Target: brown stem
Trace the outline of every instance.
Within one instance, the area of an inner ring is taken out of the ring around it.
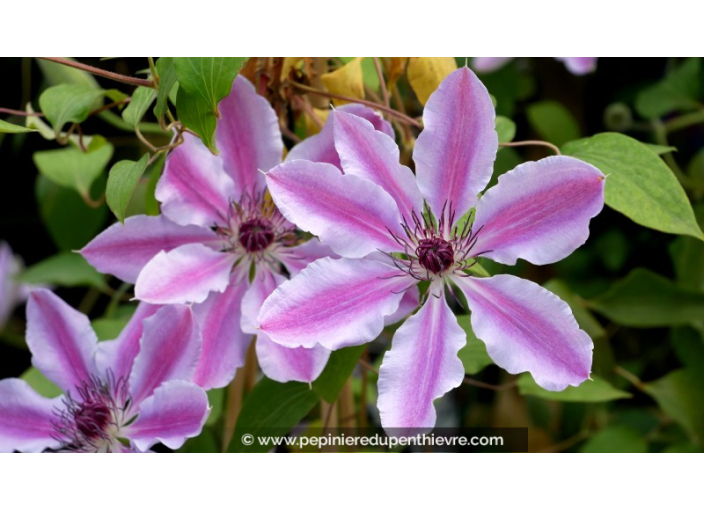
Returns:
[[[45,116],[41,113],[30,112],[26,112],[21,110],[17,110],[6,108],[0,107],[0,113],[8,114],[12,115],[21,116],[29,116],[42,117]]]
[[[419,129],[423,127],[417,120],[410,117],[389,107],[370,101],[328,92],[320,90],[294,82],[290,82],[294,87],[312,94],[365,105],[392,115]]]
[[[502,147],[532,146],[532,145],[541,146],[547,147],[554,151],[557,155],[561,155],[559,148],[555,145],[551,143],[545,141],[531,140],[526,141],[500,143],[499,146]]]
[[[466,376],[463,382],[468,385],[491,390],[495,391],[499,391],[511,388],[516,386],[517,384],[516,380],[513,380],[507,383],[500,385],[494,385],[480,381],[467,377]]]
[[[135,78],[108,71],[60,57],[36,57],[38,58],[75,68],[106,78],[123,83],[151,88],[155,87],[154,81],[150,80]]]
[[[388,91],[386,85],[380,62],[378,57],[373,57],[375,68],[379,79],[382,96],[385,107],[390,107],[390,100]]]
[[[122,100],[113,102],[105,105],[97,109],[90,112],[89,115],[92,116],[121,105],[128,104],[133,98],[129,97]]]

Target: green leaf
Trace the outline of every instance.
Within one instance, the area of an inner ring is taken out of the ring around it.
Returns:
[[[532,104],[528,107],[527,112],[528,121],[541,138],[557,145],[561,145],[565,143],[580,137],[580,130],[577,121],[568,109],[560,103],[553,101],[540,101]]]
[[[320,375],[312,384],[314,391],[328,403],[335,403],[342,388],[351,375],[366,345],[360,345],[337,350],[332,353],[323,371]]]
[[[667,146],[654,144],[644,143],[644,145],[656,154],[660,156],[661,155],[677,151],[677,148],[673,146]]]
[[[684,111],[696,109],[701,106],[697,100],[699,94],[700,58],[690,58],[672,71],[661,81],[641,91],[636,97],[635,108],[641,116],[651,119],[660,117],[672,111]]]
[[[605,330],[588,309],[583,299],[575,293],[561,280],[553,279],[542,285],[544,288],[555,294],[566,302],[572,311],[580,327],[593,339],[601,337],[606,334]]]
[[[624,279],[616,283],[604,294],[588,301],[588,306],[615,322],[626,326],[639,327],[652,327],[686,325],[694,321],[701,320],[704,316],[704,293],[696,292],[680,288],[671,281],[646,269],[636,268]]]
[[[241,452],[266,452],[273,446],[260,444],[256,439],[260,433],[265,436],[276,435],[282,436],[302,420],[313,408],[319,400],[318,394],[310,389],[308,385],[303,383],[292,382],[281,384],[264,377],[255,386],[245,400],[236,424],[235,432],[227,451],[232,453]],[[254,435],[254,441],[252,445],[243,444],[242,437],[245,433]]]
[[[124,317],[110,318],[105,318],[105,317],[93,320],[91,324],[97,336],[99,341],[113,340],[117,338],[130,320],[130,316],[122,316]]]
[[[627,398],[632,398],[631,394],[615,388],[605,380],[593,375],[591,380],[584,381],[580,386],[576,387],[569,386],[564,390],[560,392],[548,391],[537,385],[529,373],[525,373],[518,377],[518,388],[521,395],[530,395],[549,400],[565,402],[598,403]]]
[[[38,151],[33,154],[34,161],[40,172],[57,184],[74,189],[83,197],[89,197],[89,191],[93,183],[103,172],[113,154],[113,147],[101,137],[96,136],[86,152],[74,147],[69,147],[46,151]]]
[[[704,339],[701,333],[692,327],[683,326],[672,329],[670,335],[671,342],[675,352],[683,365],[694,368],[700,371],[704,370]]]
[[[57,386],[43,375],[39,370],[33,367],[31,367],[22,374],[21,379],[28,383],[34,390],[41,395],[48,398],[53,398],[62,395],[63,391]]]
[[[704,385],[704,374],[700,369],[686,368],[671,372],[658,380],[645,384],[643,389],[655,399],[662,411],[682,426],[695,441],[700,442],[704,441],[704,393],[702,389]]]
[[[506,117],[501,116],[497,116],[495,120],[495,128],[498,135],[499,143],[506,143],[511,142],[514,138],[516,131],[516,126],[514,122],[510,119]]]
[[[380,82],[374,61],[372,57],[364,57],[362,60],[361,65],[363,76],[363,81],[372,91],[378,91],[380,86]],[[357,58],[355,57],[340,57],[340,61],[346,64]]]
[[[645,453],[649,450],[646,442],[637,431],[628,426],[622,425],[618,425],[603,429],[583,445],[580,451],[583,453]]]
[[[466,332],[467,338],[467,344],[457,353],[465,368],[465,373],[473,375],[478,373],[486,367],[494,363],[487,353],[485,343],[476,337],[471,326],[471,315],[462,315],[457,317],[459,326]]]
[[[67,287],[82,286],[92,286],[98,288],[106,288],[104,277],[93,268],[80,254],[71,252],[63,252],[48,258],[26,269],[18,276],[18,280],[28,284],[55,285]]]
[[[188,93],[183,87],[179,87],[176,102],[178,116],[180,121],[199,136],[203,142],[213,154],[218,154],[215,142],[215,132],[217,120],[215,114],[200,100],[196,97]]]
[[[42,112],[51,123],[56,133],[60,133],[66,123],[80,123],[85,121],[97,100],[104,95],[105,91],[80,85],[62,84],[48,88],[42,93],[39,99],[39,104]]]
[[[206,110],[208,109],[219,117],[217,106],[220,101],[230,93],[234,80],[245,61],[245,57],[176,57],[174,61],[175,72],[181,88],[186,90],[192,98],[200,103]]]
[[[106,195],[107,204],[113,212],[120,222],[124,223],[125,215],[128,206],[133,193],[146,168],[149,158],[149,154],[144,154],[139,161],[134,161],[124,160],[117,163],[111,168],[107,182]]]
[[[166,112],[168,105],[169,95],[175,84],[177,79],[173,60],[173,57],[161,57],[156,62],[156,66],[158,78],[157,99],[154,109],[154,113],[157,118],[161,118]]]
[[[34,132],[39,131],[36,129],[19,125],[7,122],[0,119],[0,133],[13,133],[11,134],[21,133]]]
[[[694,291],[704,291],[704,243],[690,237],[679,237],[669,245],[669,252],[674,264],[677,282],[679,287]]]
[[[70,250],[82,248],[91,240],[104,225],[108,212],[107,206],[103,204],[96,208],[89,207],[82,198],[73,190],[57,185],[40,174],[37,179],[35,191],[40,214],[44,224],[57,246],[62,250]],[[105,184],[105,178],[102,174],[97,180],[92,189],[92,194],[96,195],[104,190]]]
[[[634,139],[618,133],[602,133],[592,137],[578,140],[566,144],[562,149],[563,153],[590,163],[607,175],[605,190],[606,204],[625,215],[638,224],[664,232],[689,235],[704,240],[704,235],[697,224],[690,204],[686,194],[679,183],[665,163],[650,149]]]
[[[181,448],[176,451],[179,453],[220,453],[221,451],[219,444],[218,435],[214,429],[210,427],[206,427],[198,436],[188,439]]]
[[[156,97],[156,93],[154,89],[146,87],[138,87],[133,94],[130,102],[122,113],[123,118],[127,124],[134,128],[139,124],[148,109],[154,101]]]
[[[37,63],[48,83],[51,86],[62,84],[69,84],[80,85],[89,88],[100,89],[100,86],[93,75],[85,71],[72,67],[46,60],[36,59]],[[70,58],[68,60],[75,60]]]

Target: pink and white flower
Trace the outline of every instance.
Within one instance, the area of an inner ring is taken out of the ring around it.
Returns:
[[[458,287],[468,301],[474,333],[485,342],[491,359],[512,374],[529,371],[541,387],[556,391],[582,383],[590,375],[593,344],[588,335],[579,328],[567,304],[535,283],[509,275],[480,278],[468,271],[480,256],[511,265],[520,257],[535,264],[549,264],[566,257],[589,238],[589,222],[603,207],[604,176],[597,168],[571,157],[555,156],[524,164],[500,177],[497,185],[477,198],[490,179],[499,142],[494,127],[495,112],[488,91],[471,70],[462,68],[449,75],[427,102],[423,116],[424,127],[414,148],[415,173],[399,163],[399,150],[393,140],[360,118],[339,110],[331,112],[335,146],[344,172],[329,164],[297,160],[284,163],[266,174],[269,191],[284,217],[316,235],[342,258],[321,258],[277,288],[263,304],[258,319],[258,329],[275,342],[288,347],[322,346],[332,350],[371,341],[381,333],[387,316],[397,313],[403,295],[419,281],[430,282],[424,305],[398,329],[380,370],[378,406],[385,429],[433,428],[436,418],[433,401],[462,383],[465,371],[457,355],[467,339],[446,301],[445,292]],[[459,221],[474,208],[474,221]]]

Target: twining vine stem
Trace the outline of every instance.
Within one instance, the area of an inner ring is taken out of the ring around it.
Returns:
[[[531,140],[526,141],[510,142],[500,143],[499,146],[504,147],[532,146],[532,145],[548,147],[556,153],[556,155],[561,155],[560,149],[555,145],[551,143],[545,141]]]
[[[132,85],[151,88],[155,88],[155,82],[151,80],[136,78],[131,77],[108,71],[60,57],[37,57],[37,58],[57,63],[82,70],[96,75],[116,81]]]

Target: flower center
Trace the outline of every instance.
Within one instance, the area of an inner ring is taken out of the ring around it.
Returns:
[[[454,263],[454,251],[451,243],[444,239],[439,237],[432,237],[432,238],[419,240],[418,245],[415,251],[418,261],[423,268],[435,274],[439,274],[451,267]]]
[[[88,439],[94,440],[103,436],[105,430],[111,422],[111,413],[109,408],[102,401],[93,402],[89,401],[80,404],[76,410],[74,416],[76,428],[78,432]]]
[[[271,245],[276,237],[271,223],[260,218],[253,218],[241,224],[239,229],[238,240],[248,253],[259,252],[264,250]]]

